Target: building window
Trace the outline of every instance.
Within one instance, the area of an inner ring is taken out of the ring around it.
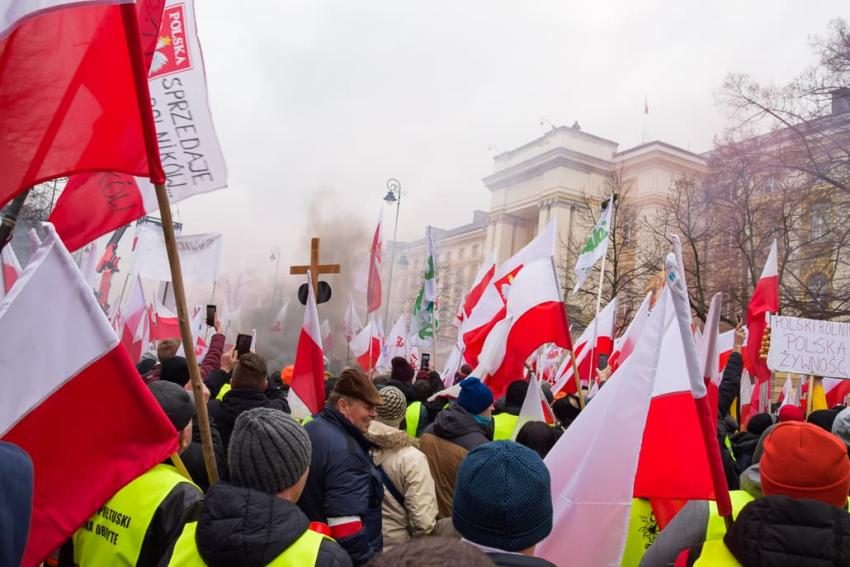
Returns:
[[[829,225],[830,207],[828,203],[817,203],[811,206],[810,217],[810,236],[811,240],[820,240],[826,238],[829,232]]]
[[[808,293],[814,302],[820,305],[824,305],[828,302],[829,290],[829,280],[826,275],[818,272],[809,277],[807,284]]]

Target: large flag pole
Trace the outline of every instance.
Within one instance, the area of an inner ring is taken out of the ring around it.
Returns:
[[[203,391],[203,386],[195,354],[194,341],[190,326],[185,291],[168,195],[165,184],[165,177],[161,169],[156,132],[151,109],[148,82],[144,69],[139,27],[135,4],[121,4],[121,11],[130,53],[139,108],[146,145],[147,155],[151,173],[151,181],[154,185],[161,218],[161,222],[171,273],[182,340],[193,392],[201,438],[205,467],[210,485],[215,484],[219,479],[213,447],[206,401]]]

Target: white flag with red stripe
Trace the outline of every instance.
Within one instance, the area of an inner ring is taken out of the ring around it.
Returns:
[[[541,380],[534,376],[529,379],[529,385],[511,439],[515,440],[517,435],[522,427],[527,423],[531,421],[540,421],[550,425],[556,425],[555,416],[543,393]]]
[[[767,326],[766,317],[768,313],[777,313],[779,308],[779,302],[777,252],[777,243],[774,239],[760,279],[755,288],[748,304],[746,325],[748,329],[748,341],[746,349],[745,363],[748,370],[755,380],[755,386],[753,392],[751,412],[758,412],[767,411],[770,400],[770,379],[771,373],[765,361],[760,358],[759,353],[764,332]],[[742,415],[742,423],[746,423],[750,416]]]
[[[610,355],[613,349],[613,336],[616,317],[617,301],[616,296],[600,311],[598,316],[587,326],[575,344],[574,354],[579,371],[579,376],[583,386],[588,385],[591,378],[596,374],[598,363],[594,364],[594,360],[598,361],[601,353]],[[568,356],[562,360],[561,365],[555,374],[556,380],[552,391],[556,393],[563,390],[571,394],[576,394],[576,386],[572,364],[572,357]],[[599,334],[594,340],[594,333]],[[596,349],[592,348],[595,343]]]
[[[789,405],[797,405],[793,394],[794,388],[792,380],[790,375],[788,375],[784,384],[783,389],[780,395],[780,399],[778,401],[780,405],[780,408]]]
[[[522,271],[523,267],[538,260],[554,257],[556,231],[555,222],[552,221],[527,245],[496,269],[494,274],[487,285],[482,283],[483,289],[479,298],[463,322],[460,332],[464,345],[463,355],[466,362],[475,367],[478,363],[478,357],[490,332],[496,324],[505,317],[507,297],[513,279]]]
[[[496,397],[503,395],[509,383],[522,375],[527,359],[543,344],[553,343],[563,348],[571,348],[567,319],[552,259],[546,258],[526,265],[519,271],[508,292],[505,316],[492,328],[479,358],[479,367],[474,374],[481,376]]]
[[[35,565],[61,544],[122,486],[177,450],[177,433],[141,380],[81,274],[49,224],[43,242],[12,291],[0,304],[0,359],[3,365],[3,394],[0,398],[0,434],[2,440],[18,445],[28,453],[34,464],[35,478],[32,521],[24,565]],[[21,356],[34,350],[33,331],[38,331],[37,356]]]
[[[139,361],[141,357],[143,345],[141,340],[137,340],[136,336],[142,321],[147,315],[147,305],[142,284],[140,277],[136,274],[130,289],[127,302],[122,311],[123,327],[122,329],[121,340],[131,359],[135,364]]]
[[[401,314],[396,322],[393,326],[386,338],[386,343],[382,352],[379,360],[376,365],[379,369],[388,370],[391,368],[391,360],[395,357],[401,357],[406,359],[409,357],[410,349],[408,338],[408,332],[405,314]]]
[[[689,365],[697,369],[697,358],[692,336],[688,334],[690,344],[685,343],[670,290],[665,286],[657,304],[649,313],[635,348],[544,459],[552,476],[554,525],[551,536],[538,545],[537,554],[554,562],[567,556],[574,565],[617,565],[622,557],[633,497],[648,498],[661,504],[676,500],[713,498],[713,488],[708,456],[695,401],[700,392],[692,389],[700,386],[690,379]]]
[[[289,397],[294,412],[294,407],[300,405],[296,402],[292,404],[294,396],[308,409],[310,415],[318,413],[324,403],[325,390],[324,383],[324,367],[321,331],[315,297],[313,293],[312,278],[308,272],[308,296],[303,323],[299,337],[296,353]],[[302,419],[307,416],[297,416]]]
[[[375,367],[380,355],[381,349],[381,340],[378,328],[373,318],[370,319],[366,326],[358,333],[353,338],[350,344],[351,351],[361,368],[365,371],[369,371]]]

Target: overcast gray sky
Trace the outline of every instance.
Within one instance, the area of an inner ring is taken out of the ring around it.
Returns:
[[[470,222],[473,208],[488,209],[490,196],[480,180],[492,170],[492,155],[530,141],[549,128],[538,124],[543,117],[557,125],[579,121],[585,131],[619,142],[621,149],[640,143],[645,95],[649,104],[647,135],[698,152],[707,150],[725,121],[713,98],[728,71],[746,71],[762,81],[785,81],[815,61],[807,40],[814,34],[824,34],[829,19],[850,16],[847,0],[809,2],[772,0],[754,2],[648,1],[595,2],[462,0],[442,1],[197,0],[198,24],[205,58],[213,116],[229,170],[229,188],[179,204],[185,232],[219,231],[225,234],[223,273],[252,269],[270,275],[269,249],[276,244],[284,249],[282,265],[307,260],[307,249],[299,246],[311,233],[306,209],[319,198],[326,219],[374,226],[388,177],[398,177],[405,191],[398,238],[421,238],[426,224],[447,228]],[[388,221],[384,238],[392,238]]]

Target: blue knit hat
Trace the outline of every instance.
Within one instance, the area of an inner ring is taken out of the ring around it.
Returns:
[[[480,446],[471,451],[462,462],[459,469],[454,497],[452,518],[455,529],[465,538],[473,543],[506,551],[517,552],[535,545],[547,537],[552,531],[553,516],[550,475],[541,458],[531,449],[510,441],[495,441]]]
[[[493,395],[490,389],[485,385],[476,377],[469,377],[460,382],[461,391],[457,399],[459,405],[474,415],[478,415],[487,409],[493,402]]]

